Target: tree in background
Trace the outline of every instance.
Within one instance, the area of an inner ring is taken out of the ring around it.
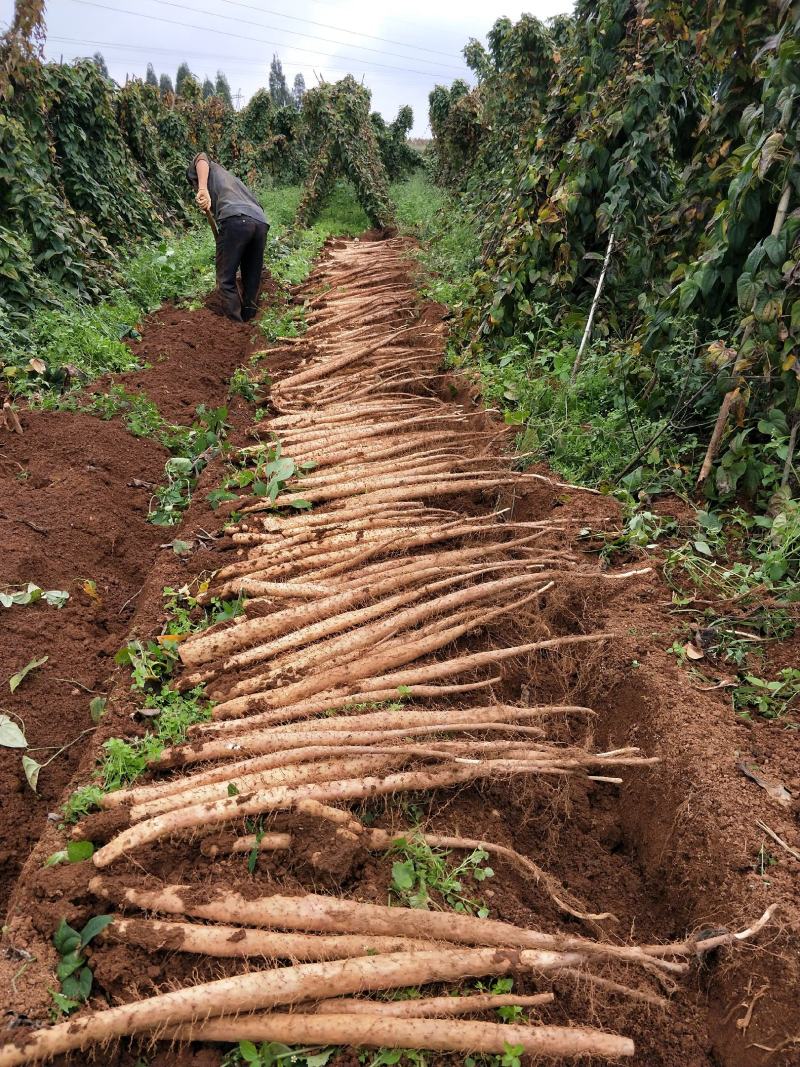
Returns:
[[[93,61],[99,69],[103,76],[110,79],[110,77],[108,69],[102,53],[98,51],[92,57]]]
[[[175,83],[175,91],[179,96],[184,95],[185,82],[189,79],[196,80],[189,67],[188,63],[182,62],[178,68]]]
[[[292,96],[293,102],[298,111],[301,109],[304,95],[305,97],[306,87],[304,77],[302,73],[298,73],[295,77],[292,90]]]
[[[159,82],[152,63],[148,63],[145,80],[146,84],[158,87]]]
[[[206,76],[202,84],[202,95],[203,99],[207,99],[215,95],[215,84]]]
[[[186,63],[182,63],[180,66],[176,75],[175,90],[177,96],[184,100],[191,102],[200,102],[203,98],[203,92],[200,81],[191,71]]]
[[[269,75],[269,89],[270,95],[273,105],[277,108],[286,106],[292,103],[292,96],[289,91],[281,63],[277,55],[273,55]]]
[[[229,108],[233,106],[231,90],[226,76],[222,71],[218,71],[216,76],[215,95],[221,99]]]
[[[162,73],[159,80],[159,89],[162,97],[169,93],[174,93],[174,89],[172,81],[168,74]]]

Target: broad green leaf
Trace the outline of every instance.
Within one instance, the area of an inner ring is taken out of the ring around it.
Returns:
[[[67,850],[60,850],[48,856],[44,862],[43,866],[48,867],[54,866],[67,861]]]
[[[49,590],[42,593],[43,598],[48,605],[58,608],[63,608],[69,598],[69,592],[61,590]]]
[[[290,505],[291,507],[302,510],[311,509],[313,506],[312,502],[304,499],[291,500]]]
[[[83,959],[79,956],[78,961],[79,968],[62,979],[62,991],[64,995],[79,1002],[85,1002],[91,992],[92,980],[92,973]]]
[[[63,918],[53,936],[53,943],[59,955],[65,955],[76,950],[80,945],[80,934],[65,921]]]
[[[112,922],[115,916],[109,914],[105,914],[94,917],[88,921],[81,931],[80,935],[81,941],[81,945],[85,946]]]
[[[29,583],[26,587],[13,593],[0,593],[0,605],[7,608],[13,605],[26,605],[34,602],[41,597],[42,591],[38,586],[33,583]]]
[[[61,993],[52,990],[48,990],[58,1010],[63,1014],[69,1014],[80,1006],[79,1001],[70,998]]]
[[[81,862],[91,857],[94,852],[94,847],[93,842],[86,840],[80,841],[72,841],[68,843],[66,851],[67,858],[70,863]]]
[[[305,1058],[306,1067],[325,1067],[336,1049],[332,1048],[327,1048],[316,1054],[306,1055]]]
[[[84,965],[84,959],[77,948],[63,955],[57,966],[56,971],[57,976],[62,983],[62,988],[66,979]],[[67,995],[74,995],[68,990],[64,990]]]
[[[0,746],[10,748],[23,748],[27,747],[28,742],[21,728],[6,714],[0,712]]]
[[[412,861],[396,861],[392,866],[392,878],[395,885],[398,889],[405,890],[409,890],[414,886],[415,880],[415,871]]]
[[[18,672],[11,677],[9,681],[10,690],[13,694],[28,674],[35,669],[41,666],[48,661],[49,657],[45,656],[38,659],[34,659],[30,661]]]
[[[258,1050],[254,1043],[246,1040],[239,1041],[239,1052],[243,1059],[248,1063],[256,1063],[260,1061],[260,1058]]]

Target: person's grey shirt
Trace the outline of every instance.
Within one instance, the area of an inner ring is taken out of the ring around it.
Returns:
[[[198,153],[187,169],[187,176],[193,187],[198,188],[197,161],[203,159],[209,163],[208,190],[210,195],[212,212],[217,222],[236,215],[244,215],[266,224],[265,214],[252,193],[241,180],[208,157],[206,153]]]

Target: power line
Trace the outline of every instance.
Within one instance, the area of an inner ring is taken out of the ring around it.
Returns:
[[[112,11],[116,14],[124,14],[185,28],[190,28],[236,39],[265,44],[273,48],[289,47],[297,51],[330,59],[345,59],[360,64],[368,63],[381,68],[400,72],[405,74],[411,72],[434,78],[438,75],[432,71],[424,71],[394,65],[377,63],[377,61],[343,55],[337,56],[333,54],[292,45],[285,42],[278,43],[250,35],[238,34],[231,31],[223,30],[136,11],[111,6],[95,0],[71,0],[76,3]],[[448,75],[440,75],[446,81]],[[198,13],[209,14],[201,11]],[[190,10],[198,9],[186,8]]]
[[[331,37],[322,37],[315,33],[303,33],[299,30],[288,30],[282,26],[268,26],[266,22],[254,22],[252,18],[243,18],[237,15],[221,15],[214,11],[206,11],[200,7],[193,7],[189,4],[181,3],[176,0],[156,0],[156,2],[168,7],[179,7],[183,11],[192,11],[198,15],[207,15],[211,18],[220,18],[227,22],[243,23],[244,26],[255,26],[262,30],[274,30],[278,33],[289,33],[293,37],[306,37],[311,41],[320,41],[327,45],[334,45],[357,49],[364,52],[373,52],[377,55],[389,55],[399,60],[407,60],[412,59],[416,62],[433,64],[434,60],[415,58],[410,55],[402,55],[398,52],[387,52],[380,48],[371,48],[367,45],[358,45],[345,41],[336,41]],[[223,3],[234,3],[240,7],[246,7],[252,11],[259,11],[250,4],[241,3],[237,0],[222,0]],[[449,63],[447,64],[453,71],[462,69]]]
[[[245,3],[240,0],[221,0],[224,3],[257,11],[261,11],[265,14],[274,15],[292,21],[338,31],[381,42],[395,45],[417,51],[423,51],[428,53],[452,58],[452,53],[424,47],[371,34],[361,31],[356,31],[335,25],[295,16]]]
[[[211,61],[210,66],[245,70],[264,71],[266,67],[264,61],[254,58],[250,61],[242,60],[241,56],[215,52],[209,52],[145,45],[80,38],[73,38],[49,33],[47,41],[82,46],[91,46],[124,53],[143,54],[150,57],[159,55],[176,57],[181,60],[197,59]],[[324,64],[324,70],[339,73],[350,73],[351,69]],[[374,78],[391,77],[391,74],[380,71],[370,71],[370,76]],[[430,78],[428,74],[422,74],[426,78]]]

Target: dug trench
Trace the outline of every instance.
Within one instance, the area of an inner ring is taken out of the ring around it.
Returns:
[[[64,846],[64,834],[50,823],[27,861],[10,899],[0,980],[10,990],[6,1039],[20,1047],[48,1017],[56,957],[50,939],[62,918],[77,927],[106,909],[139,921],[148,902],[161,919],[186,919],[137,894],[181,885],[184,912],[197,918],[225,891],[246,899],[323,894],[344,900],[399,905],[396,861],[410,854],[369,846],[369,833],[410,834],[415,823],[431,834],[498,843],[507,853],[490,855],[493,876],[476,882],[467,870],[449,902],[432,889],[432,907],[485,905],[491,919],[554,935],[557,947],[568,937],[595,938],[611,946],[691,941],[688,975],[626,969],[611,959],[602,974],[534,973],[514,965],[514,994],[556,993],[554,1002],[531,1009],[535,1024],[594,1027],[634,1038],[634,1063],[656,1067],[748,1067],[797,1064],[797,897],[790,864],[782,858],[764,878],[754,865],[761,819],[787,840],[794,832],[790,815],[737,772],[736,763],[750,741],[715,694],[696,691],[667,655],[669,593],[655,568],[617,579],[581,552],[579,530],[617,522],[614,501],[559,484],[544,470],[540,480],[508,476],[510,439],[458,379],[436,370],[443,344],[440,309],[415,303],[404,243],[390,240],[378,254],[389,257],[383,287],[398,301],[383,318],[381,301],[370,303],[370,249],[334,242],[296,298],[321,309],[319,326],[299,343],[280,346],[271,363],[274,422],[260,428],[283,434],[286,455],[306,412],[334,403],[337,388],[313,370],[333,354],[352,308],[377,315],[389,333],[412,324],[426,327],[409,347],[412,372],[380,369],[419,401],[435,403],[445,422],[419,420],[420,432],[437,433],[448,448],[448,418],[490,472],[481,485],[434,491],[423,504],[448,511],[444,521],[502,525],[465,535],[467,550],[485,548],[492,537],[535,536],[536,556],[508,550],[502,562],[533,559],[554,583],[523,605],[499,590],[484,613],[419,661],[429,665],[546,640],[607,634],[603,640],[519,652],[480,671],[472,660],[454,682],[470,685],[497,679],[484,690],[427,696],[399,683],[390,716],[427,712],[464,718],[468,709],[514,707],[588,706],[596,713],[547,717],[547,742],[573,754],[635,747],[660,762],[577,775],[498,773],[433,791],[359,794],[343,833],[322,814],[285,805],[258,825],[258,833],[288,836],[291,847],[267,851],[262,839],[232,853],[232,834],[254,833],[255,825],[240,815],[181,834],[163,835],[97,863],[129,824],[129,809],[112,807],[68,832],[103,847],[87,862],[44,868],[44,859]],[[205,469],[177,537],[193,548],[179,558],[138,519],[152,541],[130,616],[108,632],[106,658],[132,636],[154,638],[166,627],[162,587],[196,583],[249,558],[245,552],[277,535],[262,500],[244,497],[233,506],[258,508],[220,534],[224,520],[207,505],[204,492],[220,481],[219,465]],[[88,1009],[151,1001],[167,991],[259,969],[259,961],[185,951],[185,932],[140,923],[115,936],[113,925],[85,951],[94,980]],[[77,1052],[61,1062],[83,1063],[89,1054],[118,1067],[218,1064],[224,1052],[213,1031],[166,1030],[163,1021],[97,1053]],[[83,748],[81,765],[60,798],[89,779],[103,739],[143,732],[127,671],[118,668],[110,689],[109,709]],[[218,707],[251,690],[252,667],[200,660]],[[245,619],[215,628],[220,637],[294,604],[274,588],[290,571],[267,590],[232,576],[252,596]],[[377,583],[391,564],[405,558],[399,547],[376,555],[365,533],[355,538],[361,586]],[[252,715],[286,706],[269,696],[325,669],[324,658],[305,668],[289,660]],[[705,953],[702,939],[749,926],[775,901],[780,908],[757,937]],[[312,470],[302,478],[294,499],[317,495],[308,517],[325,512],[329,484]],[[519,720],[491,736],[473,727],[465,744],[520,738]],[[172,754],[176,764],[217,733],[199,729],[190,745]],[[353,680],[319,709],[339,706],[362,687]],[[221,801],[231,809],[248,801],[233,779]],[[222,737],[240,745],[237,722],[218,718]],[[26,706],[37,702],[45,672],[32,676]],[[556,882],[537,876],[507,850],[543,868]],[[369,691],[349,714],[372,714]],[[187,665],[175,684],[189,685],[198,663]],[[294,483],[281,487],[278,505],[291,503]],[[366,287],[355,299],[346,293],[355,276]],[[615,919],[576,918],[582,907]],[[388,626],[376,648],[386,650],[395,636]],[[133,575],[114,603],[136,592]],[[247,941],[245,919],[230,940]],[[375,388],[349,401],[365,407]],[[373,759],[373,785],[387,772]],[[359,663],[347,669],[364,686]],[[410,560],[429,549],[409,546]],[[440,1051],[433,1060],[459,1062]],[[45,806],[57,806],[57,788]],[[386,487],[402,485],[400,472]]]

